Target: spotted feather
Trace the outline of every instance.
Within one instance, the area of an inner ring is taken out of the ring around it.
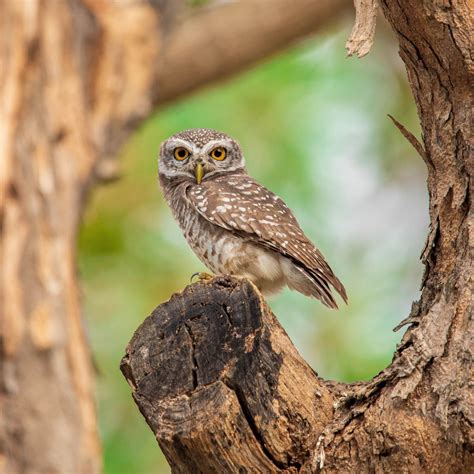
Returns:
[[[199,185],[189,187],[186,194],[187,198],[196,211],[209,222],[274,251],[291,259],[314,283],[317,289],[317,297],[329,307],[338,307],[331,292],[331,285],[347,303],[347,296],[344,286],[334,274],[321,253],[305,235],[291,211],[280,198],[245,174],[237,173],[215,177],[211,180],[205,180]]]

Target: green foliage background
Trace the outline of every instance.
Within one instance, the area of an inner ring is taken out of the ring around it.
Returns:
[[[345,58],[344,43],[349,25],[343,25],[264,63],[237,78],[160,110],[139,129],[122,151],[123,179],[95,192],[86,214],[80,237],[80,267],[89,332],[98,369],[98,402],[106,473],[158,473],[170,472],[153,436],[132,401],[129,388],[118,369],[124,349],[134,330],[153,308],[189,283],[190,274],[204,269],[184,241],[163,200],[157,184],[157,156],[160,142],[179,130],[195,127],[211,127],[227,132],[241,141],[250,173],[283,198],[294,211],[305,231],[313,238],[349,291],[349,305],[334,313],[324,308],[320,303],[288,291],[270,300],[270,304],[304,358],[324,377],[347,381],[371,378],[388,364],[400,335],[390,330],[408,313],[412,301],[416,298],[422,269],[418,260],[427,226],[425,171],[421,161],[386,116],[389,112],[417,134],[417,117],[394,41],[385,33],[380,34],[370,55],[363,60]]]

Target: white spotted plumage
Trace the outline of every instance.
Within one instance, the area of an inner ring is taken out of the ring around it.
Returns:
[[[173,136],[162,144],[160,157],[159,172],[160,181],[165,197],[189,244],[201,260],[216,274],[229,274],[250,279],[265,293],[271,293],[279,290],[285,285],[306,295],[317,298],[329,307],[336,309],[337,305],[331,292],[331,286],[347,301],[344,286],[334,274],[322,255],[306,236],[290,210],[283,201],[270,191],[252,179],[246,172],[242,153],[236,141],[222,133],[206,129],[193,129]],[[190,155],[185,163],[177,163],[173,156],[175,146],[189,146]],[[210,157],[210,151],[217,146],[226,149],[226,159],[218,163]],[[198,183],[194,171],[200,165],[204,171],[202,182]]]

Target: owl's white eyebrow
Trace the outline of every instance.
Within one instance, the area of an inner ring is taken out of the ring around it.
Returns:
[[[193,153],[195,153],[200,149],[197,147],[192,143],[182,139],[176,138],[175,139],[169,140],[168,143],[169,148],[174,148],[178,146],[182,146],[189,150]]]
[[[216,139],[218,140],[214,140],[210,141],[202,148],[203,152],[207,153],[209,151],[217,145],[223,146],[230,147],[231,145],[230,141],[225,139]]]

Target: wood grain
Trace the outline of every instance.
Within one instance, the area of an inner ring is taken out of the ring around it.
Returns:
[[[251,282],[216,277],[211,283],[199,283],[189,287],[181,294],[173,296],[170,301],[158,307],[136,332],[120,367],[133,389],[134,397],[172,466],[180,473],[184,462],[191,473],[196,459],[200,466],[207,466],[204,472],[229,472],[250,466],[278,470],[289,468],[299,469],[332,415],[333,396],[293,347],[286,334]],[[213,451],[216,443],[224,446],[227,455]],[[220,431],[210,428],[216,416]],[[227,421],[220,426],[219,420],[224,412]],[[230,445],[237,450],[228,452]]]

